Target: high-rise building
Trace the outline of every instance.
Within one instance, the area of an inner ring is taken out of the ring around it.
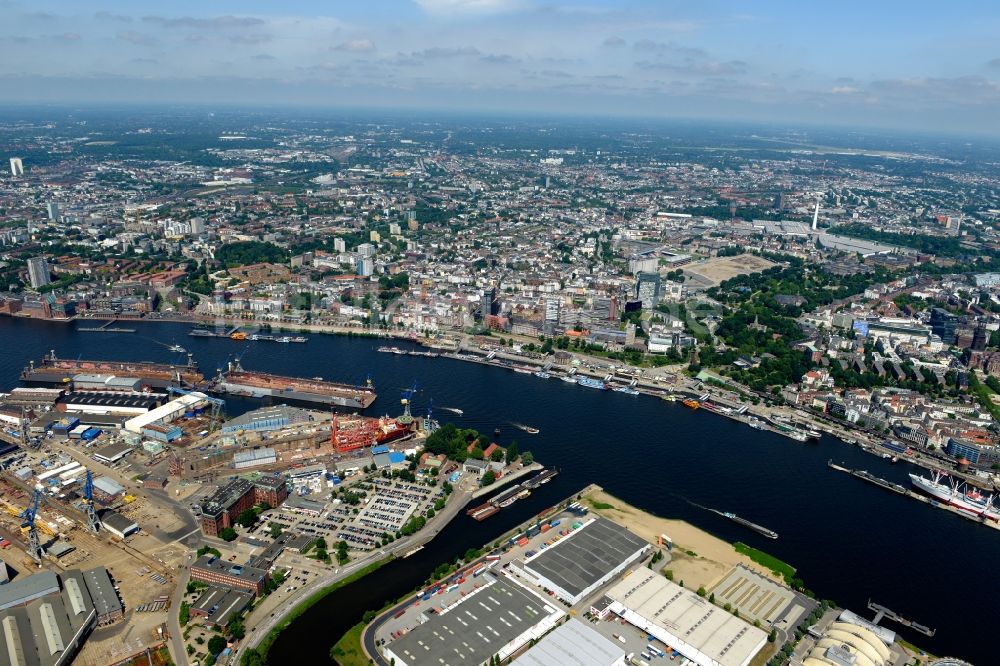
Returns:
[[[660,300],[661,280],[658,273],[644,273],[639,273],[636,288],[636,292],[637,298],[641,301],[643,309],[654,309]]]
[[[360,257],[356,263],[356,273],[363,277],[370,277],[374,271],[374,263],[372,259],[368,257]]]
[[[360,256],[366,258],[374,256],[376,251],[374,246],[369,243],[365,243],[358,246],[357,251]]]
[[[50,284],[51,281],[49,269],[46,259],[43,257],[34,257],[29,259],[27,263],[30,287],[37,288]]]
[[[60,207],[58,203],[54,202],[50,202],[47,204],[48,218],[51,221],[58,221],[60,216]]]
[[[984,351],[988,344],[989,336],[989,332],[983,324],[979,324],[974,331],[971,348],[975,351]]]
[[[193,235],[200,235],[205,233],[205,222],[203,218],[199,217],[195,217],[190,219],[189,223],[190,227],[190,233]]]
[[[956,331],[958,324],[959,318],[955,315],[941,308],[933,308],[931,312],[930,323],[932,332],[939,337],[946,344],[954,344],[956,337]]]
[[[17,157],[11,157],[10,160],[10,166],[12,175],[16,177],[24,174],[24,171],[22,159]]]
[[[346,252],[346,244],[343,238],[333,238],[333,244],[334,250],[341,253]]]

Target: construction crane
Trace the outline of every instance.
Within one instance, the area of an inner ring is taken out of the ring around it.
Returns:
[[[31,504],[19,515],[23,520],[21,527],[28,529],[28,544],[26,548],[27,553],[37,564],[41,565],[45,552],[40,542],[35,523],[42,495],[40,488],[35,487],[32,495]]]
[[[221,399],[211,397],[199,392],[195,392],[172,386],[167,389],[169,393],[183,395],[196,395],[199,399],[207,401],[211,406],[210,422],[208,429],[210,433],[214,431],[219,423],[221,410],[225,405],[225,401]]]
[[[98,533],[103,527],[95,509],[93,495],[93,481],[91,472],[88,468],[86,472],[84,488],[85,506],[85,512],[87,516],[89,529],[94,533]]]

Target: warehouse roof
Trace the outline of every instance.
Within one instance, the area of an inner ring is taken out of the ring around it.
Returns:
[[[613,642],[579,620],[571,619],[543,638],[542,640],[513,662],[511,666],[549,666],[556,664],[563,666],[611,666],[623,658],[625,653],[618,643]]]
[[[82,572],[88,590],[99,615],[105,615],[122,610],[122,603],[114,587],[107,569],[102,566]]]
[[[678,650],[683,656],[705,666],[744,666],[765,644],[767,637],[766,633],[685,588],[646,568],[640,568],[608,590],[608,596],[614,600],[610,610],[632,624]]]
[[[507,579],[487,577],[487,582],[493,582],[467,595],[454,607],[446,613],[433,615],[426,621],[388,645],[388,649],[408,666],[482,664],[510,643],[546,619],[561,616],[561,611]]]
[[[622,526],[604,518],[595,518],[532,558],[525,560],[525,567],[529,572],[543,577],[572,595],[577,596],[632,558],[639,551],[650,546],[647,542]]]
[[[56,574],[51,571],[44,571],[34,575],[19,577],[15,580],[0,587],[0,610],[23,604],[30,600],[45,595],[59,591],[59,583]]]
[[[135,433],[140,433],[143,427],[172,417],[199,403],[206,401],[208,396],[199,392],[192,392],[181,396],[157,408],[128,420],[125,424],[125,429]]]

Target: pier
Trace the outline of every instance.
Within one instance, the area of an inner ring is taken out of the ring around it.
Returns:
[[[116,323],[117,319],[111,319],[104,324],[98,327],[78,327],[77,330],[81,332],[96,332],[119,333],[133,333],[137,330],[133,328],[112,327],[112,325]]]
[[[869,610],[875,611],[877,613],[872,623],[877,625],[883,618],[888,618],[902,625],[913,629],[930,637],[935,635],[937,629],[932,629],[923,625],[904,618],[900,616],[890,609],[868,600],[867,606]]]
[[[924,503],[939,509],[946,510],[954,514],[981,525],[1000,530],[1000,524],[976,517],[947,504],[940,502],[901,485],[876,476],[865,470],[855,470],[836,464],[831,460],[826,464],[833,470],[849,474],[854,477],[895,493]]]

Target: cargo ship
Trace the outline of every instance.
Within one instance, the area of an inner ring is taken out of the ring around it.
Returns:
[[[947,484],[942,481],[947,475],[939,470],[933,470],[931,480],[913,473],[909,474],[912,485],[917,489],[935,499],[984,520],[1000,521],[1000,510],[993,505],[994,499],[993,495],[985,495],[974,488],[970,488],[963,482],[952,479]]]
[[[683,405],[692,409],[699,409],[701,405],[699,401],[689,398],[682,400]]]
[[[578,385],[589,388],[593,388],[601,390],[605,390],[607,386],[604,381],[587,377],[579,377],[577,381]]]
[[[716,512],[732,521],[756,532],[770,539],[778,539],[778,534],[772,530],[754,523],[730,512]]]
[[[204,382],[204,376],[199,372],[197,363],[189,353],[187,362],[182,364],[172,364],[143,361],[76,360],[58,358],[52,349],[38,364],[32,361],[21,373],[20,379],[26,386],[45,387],[64,386],[69,384],[75,376],[82,374],[112,376],[119,378],[138,379],[143,384],[152,388],[161,388],[169,386],[195,386]]]
[[[219,393],[259,398],[269,398],[353,409],[365,409],[375,401],[377,395],[372,386],[356,386],[319,380],[283,376],[244,370],[237,360],[236,364],[231,363],[225,372],[220,371],[212,383],[212,390]]]

